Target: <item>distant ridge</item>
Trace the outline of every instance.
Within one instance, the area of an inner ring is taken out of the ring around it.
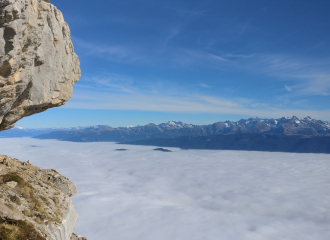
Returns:
[[[298,134],[311,136],[322,135],[330,133],[330,126],[329,122],[313,119],[309,117],[300,119],[294,116],[292,118],[284,117],[277,119],[266,119],[254,118],[244,119],[237,121],[232,121],[218,122],[208,125],[195,125],[171,121],[167,123],[163,123],[158,125],[151,123],[144,126],[114,128],[103,125],[92,127],[79,128],[68,130],[59,130],[34,137],[41,139],[55,139],[67,141],[82,142],[105,142],[109,141],[120,142],[127,142],[147,139],[164,138],[175,138],[187,136],[209,136],[223,134],[252,133],[279,134],[290,135],[294,135]]]
[[[39,139],[55,139],[64,141],[83,142],[116,142],[128,144],[149,145],[163,147],[178,147],[184,149],[213,149],[236,150],[270,151],[293,152],[326,153],[330,153],[330,124],[326,121],[317,120],[307,117],[300,119],[294,116],[292,118],[284,117],[277,119],[268,119],[254,118],[244,119],[237,121],[230,121],[218,122],[208,125],[195,125],[172,121],[158,125],[151,123],[144,126],[132,126],[113,128],[109,126],[103,125],[84,127],[66,128],[27,129],[19,127],[9,130],[0,133],[0,137],[33,137]]]
[[[121,144],[146,145],[162,147],[177,147],[183,149],[198,149],[221,150],[235,150],[258,151],[281,152],[310,153],[330,153],[330,134],[326,135],[294,135],[276,134],[254,133],[238,133],[234,134],[226,134],[207,136],[202,136],[171,138],[167,138],[147,139],[124,143]]]
[[[74,131],[80,129],[81,129],[81,127],[75,128],[25,128],[18,126],[14,127],[14,128],[0,132],[0,138],[5,138],[25,137],[32,137],[36,136],[53,132],[58,131]]]

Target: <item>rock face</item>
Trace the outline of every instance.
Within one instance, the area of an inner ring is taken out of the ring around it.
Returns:
[[[71,238],[69,239],[72,240],[88,240],[84,237],[82,237],[75,234],[72,234]]]
[[[65,177],[61,175],[55,170],[45,170],[37,167],[28,162],[23,162],[0,154],[0,228],[7,229],[12,229],[8,225],[13,221],[21,221],[32,225],[36,232],[40,237],[40,239],[55,240],[69,240],[72,235],[78,216],[72,203],[70,197],[76,193],[76,186]],[[63,183],[68,187],[62,189]],[[59,181],[60,185],[57,184]]]
[[[72,86],[79,79],[81,75],[78,58],[74,51],[70,36],[70,30],[60,11],[46,0],[0,0],[0,131],[13,127],[16,121],[26,116],[44,111],[50,108],[63,105],[72,96]]]
[[[44,111],[49,108],[63,105],[72,96],[72,86],[80,77],[79,59],[74,51],[70,36],[70,31],[68,26],[64,21],[62,13],[47,0],[0,0],[0,131],[12,128],[17,121],[23,117]],[[44,170],[35,166],[28,162],[23,163],[16,159],[0,155],[0,239],[58,240],[80,239],[73,232],[78,216],[70,199],[77,191],[74,183],[54,170]]]

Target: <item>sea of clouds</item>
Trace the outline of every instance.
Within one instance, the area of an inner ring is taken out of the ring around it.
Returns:
[[[118,145],[114,143],[80,143],[51,140],[40,140],[28,138],[9,138],[0,140],[0,153],[25,161],[29,160],[34,164],[43,168],[56,169],[76,183],[78,192],[73,201],[79,216],[75,232],[92,240],[245,240],[330,240],[330,155],[235,151],[207,150],[185,150],[170,148],[173,152],[154,151],[152,146]],[[119,148],[126,148],[128,151],[114,151]]]

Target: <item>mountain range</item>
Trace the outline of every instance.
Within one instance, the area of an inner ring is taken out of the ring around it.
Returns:
[[[0,132],[0,138],[6,138],[25,137],[32,137],[40,135],[58,131],[74,131],[80,129],[78,128],[25,128],[17,126],[11,129]]]
[[[277,119],[266,119],[256,118],[242,119],[238,121],[230,121],[218,122],[207,125],[195,125],[172,121],[158,125],[151,123],[144,126],[131,126],[114,128],[109,126],[103,125],[85,127],[67,128],[51,128],[27,129],[19,127],[9,130],[0,133],[0,137],[33,137],[39,139],[55,139],[63,141],[84,142],[113,142],[143,145],[153,145],[165,147],[179,147],[185,149],[216,149],[239,150],[277,151],[292,152],[307,152],[330,153],[330,122],[313,119],[309,117],[301,119],[294,117],[284,117]]]
[[[207,136],[197,136],[191,137],[185,136],[177,138],[165,138],[147,139],[130,142],[123,144],[146,145],[164,147],[177,147],[183,149],[198,149],[221,150],[235,150],[258,151],[281,152],[312,153],[330,153],[330,134],[324,135],[292,135],[278,134],[256,133],[238,133],[234,134],[223,134]]]
[[[329,122],[314,119],[307,117],[303,119],[299,119],[295,116],[291,118],[285,117],[277,119],[264,119],[256,118],[244,119],[237,121],[232,121],[218,122],[208,125],[195,125],[172,121],[167,123],[163,123],[158,125],[151,123],[144,126],[128,127],[122,127],[114,128],[107,126],[98,126],[65,130],[59,130],[44,134],[34,137],[41,139],[54,139],[78,142],[95,142],[104,141],[127,142],[149,139],[162,138],[175,138],[187,136],[191,137],[198,136],[209,136],[223,134],[254,133],[274,134],[295,135],[297,134],[313,136],[326,134],[330,134],[330,126]]]

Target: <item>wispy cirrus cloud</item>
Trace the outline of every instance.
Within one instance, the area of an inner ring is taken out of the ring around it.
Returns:
[[[110,61],[118,62],[123,63],[131,63],[143,60],[143,55],[138,53],[140,52],[135,48],[131,46],[123,45],[113,45],[107,44],[107,45],[96,43],[91,43],[78,38],[73,38],[73,41],[76,47],[81,49],[83,54],[86,55],[92,56]]]
[[[298,79],[301,79],[301,82],[297,83],[296,85],[299,89],[299,93],[306,95],[319,95],[326,96],[330,95],[330,73],[324,73],[320,72],[322,73],[316,73],[309,75],[308,74],[299,76],[298,75]]]
[[[286,85],[284,85],[285,89],[289,92],[293,91],[292,90],[292,88]]]
[[[285,89],[293,95],[295,96],[302,95],[300,96],[313,95],[330,95],[330,67],[330,59],[325,59],[299,58],[291,56],[278,54],[254,54],[246,58],[244,57],[231,60],[237,69],[243,69],[248,72],[252,72],[261,74],[275,78],[279,82],[290,82],[290,86],[285,83]]]
[[[106,73],[108,74],[100,74],[96,76],[84,75],[80,80],[80,87],[83,88],[96,91],[106,91],[110,93],[114,92],[133,93],[135,92],[135,88],[133,86],[134,81],[131,77],[123,75],[117,74],[112,74]]]
[[[198,48],[194,49],[188,48],[183,48],[178,45],[174,45],[168,46],[168,42],[180,34],[182,29],[179,25],[169,30],[157,49],[157,45],[151,46],[117,45],[103,45],[94,43],[90,43],[80,39],[74,38],[75,45],[83,50],[84,54],[116,62],[142,65],[149,67],[156,66],[161,69],[163,66],[167,68],[176,68],[180,67],[205,70],[211,68],[220,71],[235,72],[240,71],[241,73],[256,74],[264,77],[269,83],[276,81],[286,85],[285,90],[290,93],[292,97],[320,95],[325,96],[330,95],[330,58],[326,59],[320,59],[306,58],[283,54],[259,53],[236,53],[216,51],[209,49]]]
[[[199,83],[195,85],[202,88],[211,88],[213,87],[209,85],[204,83]]]
[[[170,91],[164,93],[158,92],[153,94],[151,91],[138,89],[130,90],[123,90],[120,92],[111,93],[83,87],[76,87],[73,97],[65,106],[65,108],[101,109],[116,110],[124,110],[147,111],[181,113],[193,113],[200,114],[204,113],[219,114],[232,114],[263,117],[272,117],[276,118],[284,116],[290,116],[295,115],[299,117],[304,117],[309,116],[320,119],[326,120],[330,120],[330,109],[326,110],[309,110],[281,108],[264,103],[256,101],[252,99],[246,99],[224,98],[199,94],[191,94],[184,92],[176,95],[170,94]]]
[[[187,49],[186,50],[182,50],[190,57],[192,57],[192,59],[198,61],[203,60],[210,61],[222,62],[226,62],[230,61],[226,58],[206,51],[195,50]]]

